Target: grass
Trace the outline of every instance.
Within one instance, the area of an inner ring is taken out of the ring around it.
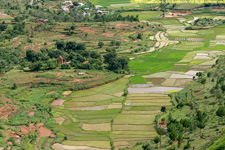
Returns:
[[[137,11],[133,12],[124,12],[120,14],[125,17],[126,16],[131,15],[129,16],[133,15],[134,16],[139,15],[139,20],[143,21],[144,20],[148,20],[152,19],[161,15],[163,13],[160,11]]]
[[[77,146],[87,146],[99,148],[111,148],[110,143],[109,141],[66,141],[62,143],[68,145],[72,146],[76,145]]]
[[[91,0],[89,1],[96,5],[106,6],[110,6],[112,4],[119,4],[130,3],[130,0]]]
[[[152,52],[154,53],[144,55],[139,57],[134,60],[130,61],[129,66],[132,71],[132,73],[134,73],[138,75],[143,75],[152,73],[157,72],[166,71],[171,69],[174,65],[176,63],[182,59],[186,53],[188,51],[181,51],[169,49],[164,49],[160,52]]]
[[[129,78],[131,80],[131,84],[143,84],[147,83],[145,79],[143,77],[139,76],[133,76]]]

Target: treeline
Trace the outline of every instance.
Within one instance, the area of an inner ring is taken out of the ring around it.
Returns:
[[[72,67],[75,69],[80,69],[101,70],[106,69],[119,73],[123,73],[127,71],[128,71],[128,66],[129,58],[125,57],[117,57],[116,51],[114,49],[108,48],[107,49],[107,54],[102,57],[98,52],[92,51],[87,51],[85,45],[86,44],[73,42],[57,41],[55,44],[57,49],[41,49],[40,53],[32,50],[27,50],[26,54],[26,58],[24,60],[21,64],[24,68],[28,68],[27,69],[32,71],[45,70],[54,69],[58,67],[61,67],[61,69],[68,69]],[[60,65],[58,62],[58,57],[62,56],[65,63]]]

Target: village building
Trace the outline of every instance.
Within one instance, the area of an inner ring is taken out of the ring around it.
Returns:
[[[86,4],[81,3],[77,3],[81,6],[84,6]]]
[[[33,18],[32,21],[39,23],[47,23],[48,21],[48,19],[39,19]]]
[[[69,11],[69,7],[68,9],[67,6],[62,6],[61,8],[65,11]]]
[[[95,5],[95,9],[97,10],[102,7],[104,6],[99,5]]]
[[[78,75],[85,75],[85,73],[81,72],[79,72]]]
[[[66,4],[72,4],[72,1],[67,1],[63,2],[64,6]]]
[[[58,59],[58,63],[61,64],[63,64],[63,57],[61,55]]]

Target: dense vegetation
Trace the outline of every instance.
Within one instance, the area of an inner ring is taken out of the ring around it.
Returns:
[[[162,137],[163,144],[159,147],[163,148],[167,147],[169,149],[190,149],[188,148],[202,149],[209,148],[213,150],[225,148],[223,141],[224,135],[223,137],[224,132],[223,129],[224,123],[223,119],[225,115],[224,98],[225,85],[224,84],[224,67],[225,57],[223,56],[216,61],[216,65],[214,65],[204,73],[197,73],[198,78],[181,91],[177,93],[170,94],[171,100],[174,106],[168,113],[165,113],[158,118],[157,122],[167,122],[167,135],[163,128],[158,127],[157,132],[160,136],[166,135],[166,137]],[[160,141],[156,139],[148,144],[149,146],[156,144]],[[197,141],[201,141],[202,142],[196,145]],[[174,144],[177,140],[178,144]],[[146,145],[142,146],[145,147]]]

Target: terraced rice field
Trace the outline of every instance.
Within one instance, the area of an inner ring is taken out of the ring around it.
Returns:
[[[166,104],[171,105],[170,103],[170,99],[167,95],[161,94],[131,94],[129,93],[124,104],[123,111],[117,116],[115,118],[113,122],[112,127],[113,130],[110,136],[113,140],[115,144],[115,149],[117,149],[125,147],[134,145],[137,141],[145,141],[151,138],[154,138],[157,134],[155,130],[155,117],[156,115],[161,113],[160,110],[161,106]]]
[[[121,112],[122,108],[122,103],[124,100],[123,92],[125,87],[128,82],[128,78],[124,78],[105,85],[87,90],[79,91],[71,93],[70,96],[65,98],[66,102],[63,102],[64,107],[55,106],[54,111],[56,112],[54,119],[58,122],[54,127],[62,132],[62,133],[67,135],[67,140],[63,142],[63,144],[58,146],[62,148],[81,149],[88,149],[88,147],[92,147],[89,149],[110,149],[111,147],[110,143],[111,139],[112,126],[111,125],[113,119]]]

